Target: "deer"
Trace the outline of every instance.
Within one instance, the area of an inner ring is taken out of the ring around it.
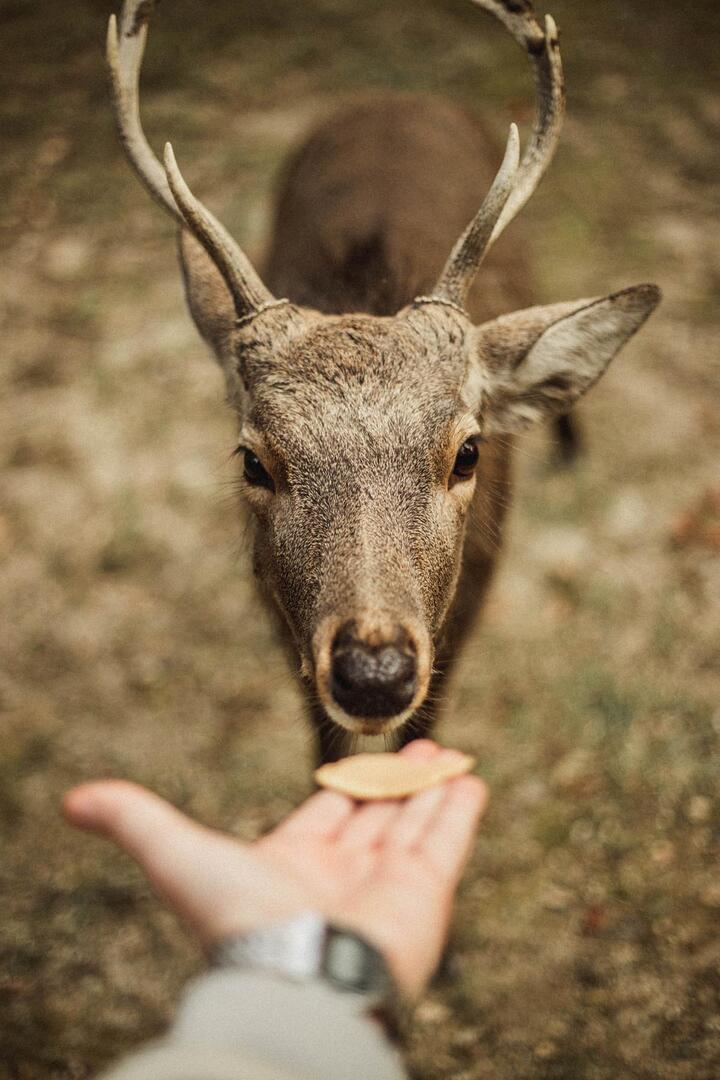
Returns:
[[[224,373],[227,400],[237,419],[238,484],[250,521],[253,572],[303,691],[320,763],[354,752],[362,737],[394,749],[431,732],[462,646],[477,622],[501,553],[512,489],[512,448],[525,429],[543,420],[562,420],[654,310],[661,296],[655,284],[640,284],[603,296],[533,306],[522,285],[529,260],[524,245],[505,246],[489,275],[477,274],[492,247],[536,189],[556,150],[564,120],[564,85],[558,31],[551,15],[541,25],[529,0],[471,0],[499,21],[529,57],[536,80],[536,117],[522,157],[518,128],[512,123],[498,169],[496,144],[483,120],[459,104],[428,96],[379,92],[345,105],[318,125],[284,165],[262,277],[235,239],[188,187],[168,142],[161,163],[144,136],[139,112],[139,76],[154,0],[126,0],[119,21],[110,16],[107,55],[117,127],[126,156],[146,189],[178,226],[181,271],[190,315]],[[501,313],[489,309],[499,296],[518,297],[522,307]],[[488,191],[479,209],[475,192],[482,182]]]

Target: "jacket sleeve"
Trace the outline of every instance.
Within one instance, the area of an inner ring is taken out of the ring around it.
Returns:
[[[208,973],[191,985],[169,1035],[104,1074],[105,1080],[313,1080],[408,1080],[400,1059],[376,1023],[363,1013],[363,1000],[350,993],[342,993],[318,981],[293,983],[268,973],[224,969]]]

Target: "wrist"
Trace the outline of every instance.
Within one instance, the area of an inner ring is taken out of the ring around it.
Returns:
[[[350,928],[327,920],[319,912],[305,911],[285,920],[276,922],[246,934],[230,936],[217,943],[208,953],[212,968],[262,973],[293,983],[314,982],[324,984],[340,995],[351,995],[360,1011],[382,1025],[388,1035],[395,1039],[407,1024],[407,1005],[383,955],[365,936]]]

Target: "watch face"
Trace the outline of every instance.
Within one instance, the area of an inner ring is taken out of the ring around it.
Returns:
[[[331,928],[328,932],[323,961],[323,974],[332,982],[343,989],[360,993],[367,992],[375,993],[384,992],[389,985],[389,977],[383,959],[375,949],[362,939],[352,933]]]

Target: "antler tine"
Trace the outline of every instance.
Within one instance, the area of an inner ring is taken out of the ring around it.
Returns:
[[[124,0],[119,29],[114,15],[110,17],[107,38],[107,57],[111,78],[116,118],[121,140],[128,159],[151,196],[196,237],[211,257],[224,278],[232,294],[238,316],[244,317],[274,304],[275,300],[239,246],[220,223],[191,192],[178,170],[171,147],[166,145],[165,169],[151,149],[142,129],[139,111],[139,77],[149,22],[156,0]]]
[[[248,311],[259,311],[275,304],[275,298],[263,283],[246,256],[224,227],[191,192],[178,168],[170,142],[165,145],[164,159],[167,182],[188,227],[193,234],[202,244],[221,272],[233,296],[238,314],[243,315]]]
[[[512,125],[504,160],[488,195],[479,212],[456,244],[433,291],[433,297],[463,306],[476,272],[492,245],[531,196],[553,157],[558,142],[564,114],[564,88],[557,29],[551,16],[546,16],[545,32],[537,22],[530,0],[472,0],[475,4],[497,17],[533,59],[537,88],[537,113],[532,138],[518,166],[518,129]]]
[[[517,126],[513,123],[510,127],[504,158],[493,183],[479,211],[456,243],[447,261],[433,292],[433,296],[463,307],[472,282],[488,248],[493,230],[513,190],[519,164],[519,135]]]
[[[145,47],[148,25],[155,0],[129,0],[123,7],[119,32],[115,14],[110,16],[107,33],[106,54],[111,81],[114,109],[119,136],[129,162],[152,197],[179,222],[183,221],[171,193],[164,170],[148,143],[141,125],[139,110],[139,75]]]
[[[531,139],[522,158],[515,187],[498,220],[489,241],[488,250],[533,194],[542,176],[550,164],[558,144],[564,118],[565,102],[564,82],[557,27],[552,16],[546,14],[544,30],[538,23],[530,0],[472,0],[476,5],[491,13],[502,22],[532,60],[535,72],[537,99],[537,114]],[[519,5],[525,9],[518,12]]]

